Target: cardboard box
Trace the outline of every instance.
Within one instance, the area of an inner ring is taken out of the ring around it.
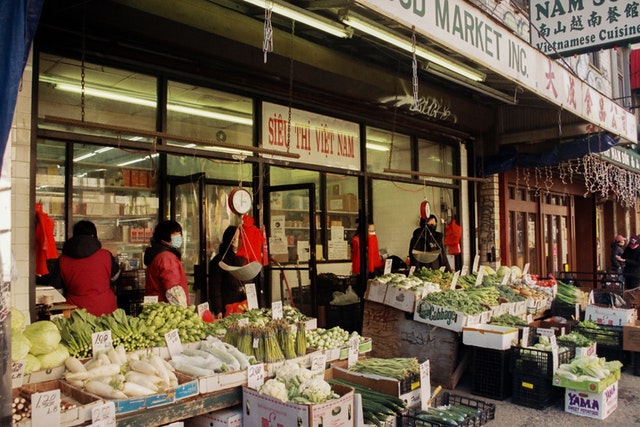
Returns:
[[[60,413],[60,425],[67,426],[73,426],[85,424],[84,423],[92,420],[92,409],[97,406],[103,403],[102,399],[96,396],[88,394],[77,388],[61,380],[54,380],[40,383],[23,385],[22,388],[30,392],[43,392],[60,389],[60,400],[76,404],[76,407]],[[31,419],[28,418],[13,425],[16,427],[31,427]],[[20,389],[12,389],[13,398],[20,395]]]
[[[598,382],[594,381],[572,381],[558,375],[554,374],[552,381],[552,386],[563,387],[577,391],[592,393],[600,393],[604,391],[613,384],[619,381],[621,375],[620,371],[615,371],[609,375],[609,376]]]
[[[185,427],[242,427],[242,410],[240,406],[237,406],[232,408],[224,409],[193,417],[185,421]]]
[[[517,346],[519,332],[518,328],[501,326],[488,324],[476,324],[472,325],[464,326],[462,336],[463,344],[473,346],[491,349],[502,350],[509,350],[514,342]]]
[[[320,404],[298,404],[290,402],[283,402],[276,398],[260,394],[252,388],[243,387],[243,424],[247,426],[261,426],[288,427],[293,426],[310,427],[319,425],[337,427],[354,427],[354,389],[338,385],[333,385],[332,389],[340,395],[339,399],[333,400]]]
[[[533,332],[539,335],[544,335],[545,330],[549,331],[549,335],[552,331],[556,337],[570,333],[573,326],[574,326],[578,323],[575,321],[567,321],[567,323],[561,323],[548,320],[538,320],[528,323]]]
[[[419,374],[416,376],[403,381],[392,378],[376,375],[353,372],[338,366],[333,365],[325,374],[325,378],[334,378],[344,380],[359,385],[367,387],[376,391],[397,397],[407,402],[408,409],[420,409],[420,402],[419,391],[421,386]],[[418,399],[414,398],[417,390]]]
[[[636,320],[633,323],[627,324],[623,326],[623,350],[628,351],[636,352],[640,352],[640,321]]]
[[[383,302],[385,304],[405,312],[413,313],[415,310],[415,305],[418,297],[414,291],[393,286],[388,286],[385,295]]]
[[[416,305],[416,309],[414,315],[413,320],[418,322],[425,323],[458,332],[462,331],[465,325],[483,323],[482,319],[485,315],[482,314],[470,316],[458,311],[428,303],[424,301],[419,301]]]
[[[23,384],[29,384],[45,382],[61,379],[65,371],[65,366],[60,366],[55,368],[46,370],[41,370],[30,373],[23,376]]]
[[[579,390],[567,388],[565,392],[565,411],[573,414],[602,420],[606,418],[617,409],[618,399],[618,383],[617,381],[599,393],[590,393]]]
[[[592,304],[586,306],[585,320],[590,320],[602,325],[617,326],[623,326],[634,322],[637,318],[637,314],[635,309],[614,308],[608,307],[604,307]]]
[[[371,301],[380,303],[384,303],[385,298],[388,287],[387,285],[379,282],[375,280],[369,280],[367,284],[367,288],[365,294],[365,299]]]
[[[199,377],[197,378],[198,382],[199,393],[204,394],[228,389],[244,385],[247,385],[248,379],[246,368],[245,370],[230,372],[226,372],[214,375]]]

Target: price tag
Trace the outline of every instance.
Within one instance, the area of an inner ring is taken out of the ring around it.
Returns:
[[[551,340],[555,340],[555,332],[553,329],[549,328],[537,328],[536,332],[539,334],[539,335],[548,337]]]
[[[530,264],[531,263],[526,263],[524,266],[522,273],[523,277],[527,275],[529,270]]]
[[[527,314],[526,319],[527,323],[532,323],[533,321],[533,314],[529,313],[531,314]]]
[[[22,361],[12,362],[12,388],[17,388],[22,386],[23,382],[24,374],[24,370],[26,363],[23,359]]]
[[[482,283],[485,271],[485,270],[484,266],[481,266],[478,271],[475,284],[476,287],[480,286]]]
[[[93,407],[91,411],[92,421],[94,426],[114,427],[116,426],[116,422],[115,405],[113,401],[106,401],[105,403],[97,406]]]
[[[411,266],[409,270],[408,277],[412,277],[414,274],[416,267],[417,266]]]
[[[272,319],[279,319],[283,318],[283,306],[282,301],[275,301],[273,302],[272,303]]]
[[[469,270],[468,266],[464,265],[461,270],[460,276],[464,276],[468,274],[468,270]]]
[[[511,276],[511,269],[507,270],[501,282],[501,285],[507,285]]]
[[[310,369],[313,374],[319,374],[325,371],[327,358],[326,353],[320,352],[311,356],[310,362],[311,366]]]
[[[181,354],[183,350],[181,342],[179,335],[178,329],[174,329],[165,334],[165,338],[170,356]]]
[[[247,318],[240,318],[238,322],[239,326],[245,326],[249,323],[249,319]]]
[[[429,360],[427,360],[420,364],[420,391],[421,409],[426,411],[429,407],[429,401],[431,397],[430,374],[430,364]]]
[[[248,306],[248,310],[258,309],[259,307],[256,288],[255,283],[247,283],[249,284],[245,284],[245,290],[247,298]]]
[[[158,296],[146,296],[146,294],[143,298],[143,304],[152,303],[157,303],[158,301]]]
[[[474,260],[472,266],[472,273],[474,273],[478,271],[479,264],[480,258],[479,254],[474,257]]]
[[[203,313],[210,309],[209,307],[209,303],[207,302],[205,302],[198,305],[197,306],[198,317],[202,318]]]
[[[92,333],[92,349],[94,358],[98,356],[102,352],[108,351],[113,347],[113,343],[112,339],[111,330],[96,332]]]
[[[347,364],[349,368],[353,366],[357,363],[359,354],[359,337],[354,337],[349,340],[348,345],[348,359]]]
[[[264,384],[265,377],[264,364],[260,363],[262,364],[250,365],[248,368],[248,386],[252,388],[256,389]]]
[[[56,427],[60,426],[60,390],[58,389],[48,391],[39,393],[33,393],[31,396],[31,425],[34,427]]]
[[[392,264],[393,260],[391,258],[387,258],[385,261],[385,265],[383,274],[390,274],[392,269]]]
[[[439,271],[444,272],[446,271],[446,266],[441,266],[439,269]]]
[[[555,343],[555,335],[552,343],[551,346],[552,355],[553,369],[553,370],[554,375],[559,365],[559,361],[558,346],[556,341]]]
[[[574,320],[579,320],[580,318],[580,303],[576,303],[575,305],[575,309]]]
[[[457,281],[458,281],[461,274],[461,272],[460,271],[456,271],[453,276],[452,279],[450,287],[450,289],[455,290],[457,285]]]

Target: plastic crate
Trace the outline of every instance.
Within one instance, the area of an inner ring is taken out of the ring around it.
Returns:
[[[326,329],[338,326],[347,331],[362,333],[363,311],[363,306],[362,301],[357,303],[342,306],[338,305],[330,305],[326,306]]]
[[[474,347],[473,351],[472,374],[472,386],[471,393],[474,394],[498,400],[503,400],[507,398],[511,395],[512,377],[510,370],[511,349],[507,350],[499,350]]]
[[[432,403],[434,407],[459,404],[479,409],[477,415],[468,418],[458,423],[458,426],[468,427],[472,426],[474,427],[483,426],[495,419],[495,412],[496,408],[495,404],[486,402],[463,396],[452,394],[448,392],[440,392]],[[410,411],[402,416],[398,422],[398,426],[407,427],[415,427],[417,419],[415,411]],[[421,427],[440,427],[446,424],[436,422],[420,421],[417,425]]]
[[[573,329],[577,332],[584,336],[597,342],[598,351],[601,346],[612,347],[618,347],[622,348],[623,340],[623,326],[617,326],[599,325],[598,329],[585,328],[578,325]]]
[[[550,379],[536,375],[518,374],[514,374],[513,377],[511,402],[514,404],[536,409],[543,409],[554,404],[562,398],[564,390],[563,388],[553,386]]]
[[[512,374],[534,374],[542,377],[550,382],[554,372],[553,367],[553,355],[551,351],[540,350],[535,348],[512,347],[511,368]],[[569,363],[576,353],[566,347],[563,351],[559,351],[558,356],[558,365],[562,364]]]
[[[631,357],[630,355],[632,366],[633,364],[633,375],[638,376],[640,376],[640,352],[631,352]]]

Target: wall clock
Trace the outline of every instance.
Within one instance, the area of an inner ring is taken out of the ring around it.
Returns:
[[[232,212],[239,215],[243,215],[250,211],[252,207],[252,194],[246,189],[242,187],[239,187],[234,189],[230,192],[228,200],[228,204]]]

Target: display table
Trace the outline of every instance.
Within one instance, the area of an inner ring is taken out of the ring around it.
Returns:
[[[183,420],[210,412],[242,404],[242,387],[235,387],[230,389],[197,396],[191,399],[180,401],[166,405],[117,416],[116,421],[118,427],[145,427],[157,425],[163,425],[178,421]]]
[[[71,314],[72,311],[78,308],[78,307],[72,304],[64,303],[54,303],[49,310],[51,315],[56,314],[62,314],[65,318],[69,318]]]

